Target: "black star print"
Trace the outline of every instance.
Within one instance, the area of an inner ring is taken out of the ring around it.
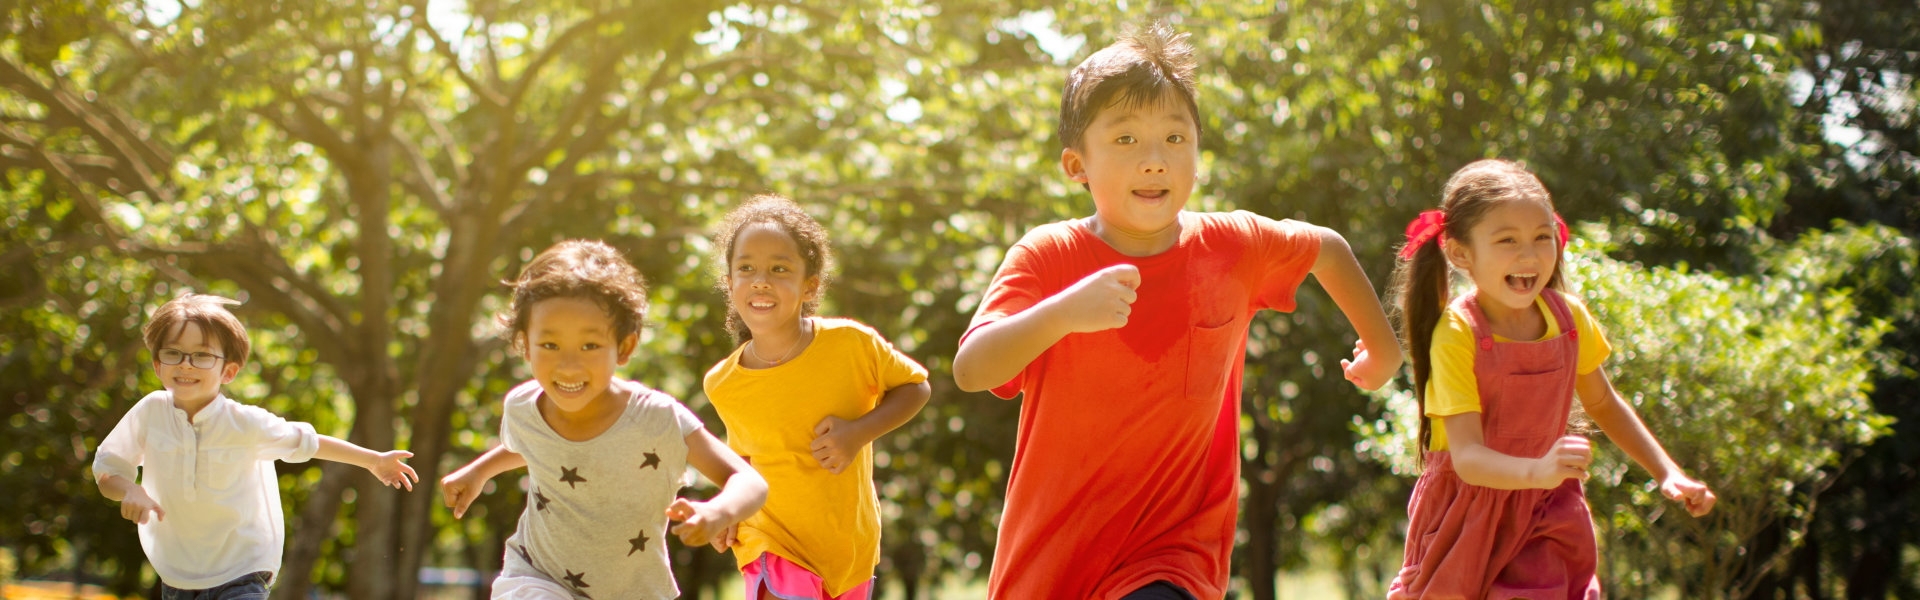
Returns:
[[[534,493],[534,497],[537,511],[544,511],[550,500],[547,498],[537,490]]]
[[[659,470],[660,458],[655,452],[646,452],[644,455],[645,459],[640,468],[654,468],[655,470]]]
[[[529,554],[523,546],[514,546],[514,548],[519,555],[528,565],[533,564]]]
[[[588,480],[578,475],[577,469],[570,469],[565,467],[561,467],[562,471],[561,482],[569,483],[570,489],[574,489],[577,482],[584,482]]]
[[[627,540],[632,546],[627,556],[631,556],[635,551],[645,551],[649,540],[645,534],[645,530],[642,530],[637,537]]]
[[[591,587],[583,581],[585,573],[584,572],[576,574],[566,569],[567,576],[563,578],[567,584],[577,590]]]

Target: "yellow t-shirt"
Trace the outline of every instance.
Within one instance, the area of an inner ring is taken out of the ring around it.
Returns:
[[[1474,360],[1477,350],[1471,325],[1459,305],[1450,307],[1435,328],[1431,350],[1432,369],[1426,393],[1426,413],[1431,419],[1430,450],[1447,450],[1448,441],[1442,417],[1481,411]],[[1577,374],[1587,374],[1599,367],[1612,349],[1599,326],[1583,303],[1572,295],[1563,293],[1578,334]],[[1547,321],[1546,333],[1538,341],[1552,339],[1560,334],[1559,325],[1543,295],[1534,302]],[[1495,342],[1509,342],[1514,341],[1494,334]]]
[[[770,486],[766,505],[739,526],[735,558],[743,567],[770,551],[820,576],[831,594],[838,595],[872,578],[880,556],[880,509],[873,481],[871,445],[863,449],[850,467],[836,475],[821,467],[811,453],[814,427],[828,415],[852,421],[874,409],[889,389],[927,380],[926,369],[867,326],[848,319],[814,318],[815,339],[798,355],[785,364],[763,369],[740,367],[741,348],[706,373],[703,387],[725,426],[729,447],[749,460]]]

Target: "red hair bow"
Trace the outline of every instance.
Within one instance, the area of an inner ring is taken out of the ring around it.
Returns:
[[[1436,239],[1445,229],[1444,214],[1439,210],[1429,210],[1423,212],[1406,227],[1406,243],[1399,252],[1399,258],[1411,260],[1421,247]],[[1554,219],[1557,229],[1560,246],[1564,249],[1570,237],[1570,229],[1560,215],[1554,212]]]
[[[1443,231],[1445,226],[1443,213],[1439,210],[1429,210],[1423,212],[1406,227],[1406,242],[1398,256],[1403,259],[1412,259],[1419,249],[1436,238]]]

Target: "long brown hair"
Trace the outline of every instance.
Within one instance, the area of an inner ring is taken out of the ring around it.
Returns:
[[[1499,159],[1486,159],[1471,163],[1454,172],[1444,186],[1440,212],[1444,225],[1440,234],[1424,240],[1410,240],[1412,255],[1399,261],[1392,278],[1393,307],[1399,320],[1401,336],[1414,370],[1413,390],[1420,416],[1416,453],[1419,463],[1424,466],[1425,454],[1431,443],[1431,420],[1425,411],[1427,386],[1432,374],[1431,351],[1433,332],[1451,301],[1451,270],[1442,250],[1441,237],[1452,243],[1470,243],[1469,232],[1491,209],[1508,202],[1525,201],[1538,202],[1553,210],[1552,198],[1538,178],[1518,163]],[[1563,273],[1564,257],[1557,256],[1547,287],[1557,290],[1564,290]],[[1406,257],[1409,251],[1403,246],[1401,254]]]

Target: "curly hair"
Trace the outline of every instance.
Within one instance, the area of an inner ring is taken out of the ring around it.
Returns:
[[[761,194],[753,197],[744,204],[728,213],[719,224],[714,235],[714,258],[716,285],[727,300],[726,328],[736,342],[744,343],[752,338],[752,334],[734,308],[728,284],[735,244],[741,231],[753,224],[769,223],[778,227],[794,241],[802,256],[805,269],[803,277],[818,277],[816,293],[802,304],[801,317],[815,315],[829,279],[829,271],[833,264],[832,253],[825,228],[791,199],[776,194]]]
[[[541,301],[556,298],[580,298],[592,301],[606,311],[613,322],[616,342],[639,333],[649,307],[644,277],[615,249],[600,240],[565,240],[543,251],[524,267],[516,280],[501,282],[511,288],[512,297],[509,309],[498,317],[498,323],[519,352],[526,351],[520,347],[530,323],[532,307]]]

